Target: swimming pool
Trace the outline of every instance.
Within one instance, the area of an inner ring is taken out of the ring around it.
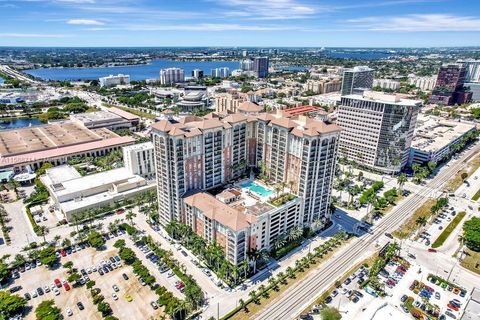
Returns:
[[[262,197],[268,198],[271,194],[272,196],[273,191],[262,186],[253,181],[248,181],[240,185],[244,188],[250,189],[249,190],[258,194]]]

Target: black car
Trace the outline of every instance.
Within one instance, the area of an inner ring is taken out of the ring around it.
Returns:
[[[118,255],[114,257],[115,261],[118,262],[121,260],[119,256]]]
[[[109,273],[109,269],[105,266],[104,265],[103,270],[105,273]]]
[[[109,260],[113,263],[117,262],[116,261],[113,257],[110,257]]]
[[[124,280],[128,280],[129,278],[124,272],[122,275],[124,279]]]
[[[351,300],[355,303],[357,303],[359,300],[360,299],[356,296]]]
[[[186,258],[187,254],[184,250],[183,250],[181,250],[182,256],[183,254]]]
[[[30,292],[29,294],[28,292],[24,294],[24,298],[27,300],[31,300],[31,297]]]
[[[107,267],[109,271],[113,271],[113,269],[109,263],[106,267]]]
[[[403,295],[401,298],[401,302],[405,302],[407,299],[408,298],[407,295]]]
[[[18,291],[22,289],[22,286],[15,286],[9,289],[10,293],[13,293]]]
[[[82,275],[86,276],[87,274],[86,270],[85,269],[81,269],[80,271]]]
[[[77,302],[77,306],[79,309],[80,310],[84,310],[85,307],[84,306],[82,303],[83,302]]]
[[[327,303],[327,304],[331,302],[333,301],[331,300],[333,300],[331,296],[329,296],[325,299],[325,303]]]
[[[102,277],[104,274],[104,270],[103,272],[102,268],[98,268],[98,272]]]
[[[38,287],[36,291],[37,291],[38,295],[40,295],[40,296],[44,294],[44,292],[42,288],[40,287]]]
[[[15,271],[14,273],[13,271],[13,278],[16,279],[20,278],[20,276],[19,272]]]

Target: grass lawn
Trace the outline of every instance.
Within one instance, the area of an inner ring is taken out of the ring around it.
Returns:
[[[480,189],[479,189],[472,198],[472,200],[477,201],[480,197]]]
[[[436,199],[428,199],[424,204],[415,211],[413,215],[409,217],[409,219],[404,222],[397,230],[392,233],[394,236],[400,239],[405,239],[411,236],[417,230],[419,226],[417,225],[416,220],[420,217],[424,217],[428,219],[431,215],[431,210],[432,206],[436,203]]]
[[[466,172],[468,176],[467,178],[471,176],[480,166],[480,156],[476,155],[478,156],[474,157],[468,164],[470,165],[467,168],[457,173],[455,177],[449,180],[445,185],[446,187],[443,189],[447,192],[453,192],[461,186],[463,182],[461,175],[462,173]]]
[[[465,252],[467,252],[467,254],[461,263],[461,266],[469,270],[478,274],[480,274],[480,252],[475,252],[467,248],[465,248]]]
[[[459,212],[455,217],[432,244],[432,248],[437,248],[443,245],[443,244],[449,236],[458,225],[464,217],[466,214],[466,212]]]
[[[258,304],[253,302],[248,305],[248,313],[243,310],[238,312],[234,315],[228,318],[234,320],[247,320],[252,319],[254,315],[262,310],[271,302],[280,296],[292,286],[304,278],[313,270],[317,268],[326,261],[339,249],[350,242],[350,240],[346,240],[348,241],[343,242],[337,247],[336,247],[321,258],[316,258],[316,263],[311,264],[309,268],[305,268],[303,272],[297,272],[294,279],[286,277],[287,283],[278,285],[278,290],[272,290],[268,291],[268,296],[266,297],[263,296],[258,298]],[[266,282],[265,286],[269,285]],[[244,300],[247,300],[247,296]]]

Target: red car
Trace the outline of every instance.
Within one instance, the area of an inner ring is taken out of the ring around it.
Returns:
[[[62,286],[61,281],[57,278],[55,280],[54,278],[54,283],[58,289],[59,288]]]
[[[118,209],[116,212],[117,215],[123,214],[125,211],[124,209]]]
[[[451,303],[450,303],[446,306],[449,308],[455,311],[458,311],[459,309],[457,306]]]
[[[437,250],[432,248],[430,248],[429,247],[428,252],[437,252]]]
[[[64,257],[66,256],[66,252],[62,249],[60,250],[60,254],[63,258]]]
[[[66,281],[63,285],[66,291],[69,291],[70,289],[70,287],[68,283]]]

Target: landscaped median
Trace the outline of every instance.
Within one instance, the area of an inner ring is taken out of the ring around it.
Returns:
[[[326,242],[312,250],[307,256],[295,261],[295,266],[286,268],[286,272],[279,272],[276,277],[270,277],[268,281],[268,285],[260,285],[257,291],[253,290],[248,294],[250,298],[246,300],[240,299],[238,306],[221,319],[251,319],[254,314],[262,309],[260,305],[279,295],[290,287],[297,280],[301,280],[309,273],[309,269],[313,269],[317,266],[324,262],[324,260],[333,254],[334,249],[344,243],[346,237],[345,233],[338,233]]]
[[[472,198],[472,200],[477,201],[479,198],[480,200],[480,189],[479,189]]]
[[[396,237],[400,239],[407,239],[417,231],[419,227],[426,225],[431,216],[440,212],[444,207],[448,205],[448,198],[440,198],[436,200],[430,198],[414,212],[399,228],[392,233]]]
[[[443,244],[449,236],[458,225],[464,217],[466,214],[466,212],[460,212],[449,224],[432,244],[432,248],[437,248],[443,245]]]

